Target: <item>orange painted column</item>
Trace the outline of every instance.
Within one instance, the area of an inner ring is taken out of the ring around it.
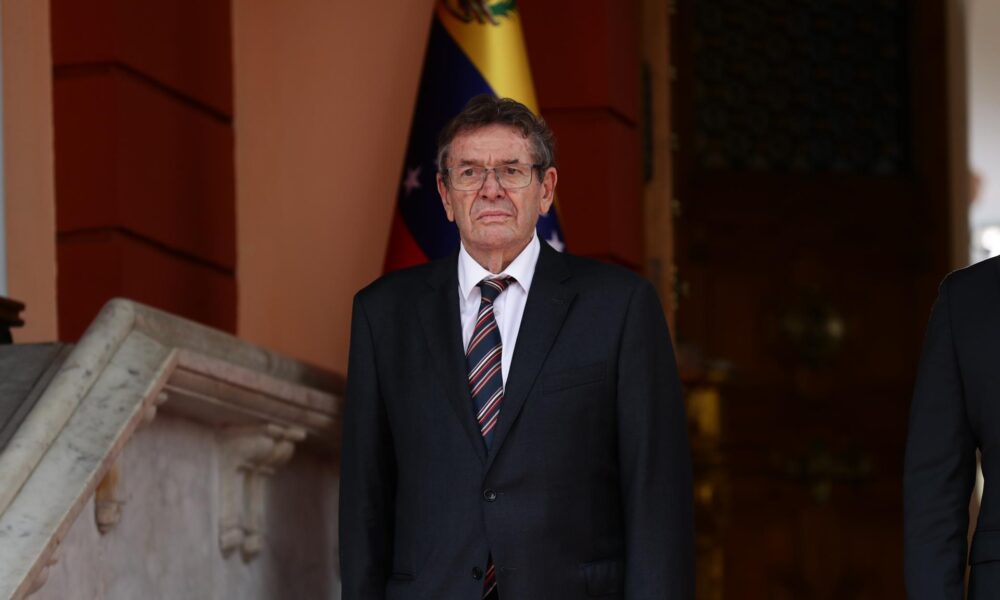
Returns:
[[[346,372],[351,307],[354,293],[380,276],[431,19],[433,0],[385,0],[378,2],[356,2],[247,0],[233,3],[235,89],[239,307],[238,336],[342,373]]]
[[[51,76],[49,2],[2,2],[3,147],[6,236],[7,295],[27,304],[22,316],[26,325],[13,331],[15,342],[51,341],[57,338],[55,208],[53,178],[52,81]]]

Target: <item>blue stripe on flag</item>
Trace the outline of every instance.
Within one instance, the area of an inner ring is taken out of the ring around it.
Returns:
[[[419,187],[408,192],[402,187],[399,194],[399,207],[403,219],[417,243],[431,260],[449,255],[457,249],[459,240],[456,227],[448,221],[437,192],[435,179],[436,165],[437,135],[454,115],[460,112],[470,98],[481,93],[494,93],[482,76],[434,16],[404,166],[403,182],[412,169],[419,168]]]

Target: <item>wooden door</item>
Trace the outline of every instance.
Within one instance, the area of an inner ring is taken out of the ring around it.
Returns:
[[[717,545],[716,585],[703,586],[700,598],[902,599],[901,468],[910,394],[922,338],[937,284],[949,267],[949,192],[955,172],[949,174],[945,2],[889,0],[678,0],[672,24],[674,67],[675,197],[681,209],[675,225],[680,294],[676,334],[685,372],[708,366],[718,380],[720,430],[711,452],[695,452],[701,498],[712,506],[698,515],[703,545]]]

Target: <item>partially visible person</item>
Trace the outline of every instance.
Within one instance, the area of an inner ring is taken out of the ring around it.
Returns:
[[[928,326],[911,408],[904,471],[904,544],[905,578],[908,597],[915,600],[961,600],[964,596],[966,564],[971,565],[967,596],[971,600],[1000,598],[1000,491],[989,486],[990,481],[1000,481],[1000,298],[1000,258],[993,258],[950,274],[941,284]],[[976,449],[981,451],[985,485],[971,550],[967,552],[970,497],[976,482]]]

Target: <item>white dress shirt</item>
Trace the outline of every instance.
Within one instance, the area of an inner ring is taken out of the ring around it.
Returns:
[[[458,269],[458,276],[461,318],[463,338],[463,347],[467,349],[473,332],[481,301],[481,294],[478,284],[483,278],[495,278],[507,274],[516,280],[494,301],[493,310],[503,346],[501,360],[503,382],[506,382],[526,301],[540,251],[540,243],[536,233],[526,247],[502,273],[494,274],[488,271],[469,255],[463,244],[459,252]]]

